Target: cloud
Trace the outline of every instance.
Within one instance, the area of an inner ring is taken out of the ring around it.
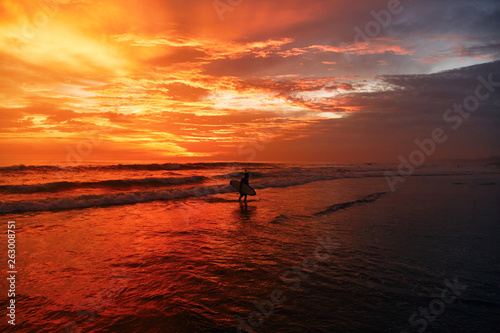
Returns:
[[[468,43],[464,41],[463,43],[456,44],[444,50],[438,51],[434,54],[424,57],[415,59],[424,63],[432,64],[436,64],[444,61],[449,62],[452,60],[459,60],[466,58],[471,58],[483,61],[490,61],[500,58],[500,43],[496,42],[479,43]]]
[[[500,5],[494,0],[469,1],[459,0],[402,2],[403,11],[394,15],[370,38],[356,38],[357,32],[376,20],[372,13],[387,10],[387,1],[265,0],[245,1],[225,12],[223,21],[211,1],[186,0],[110,1],[69,1],[48,9],[36,1],[6,0],[0,6],[0,89],[2,96],[0,131],[10,144],[25,147],[30,138],[54,148],[54,155],[65,153],[64,145],[78,143],[89,131],[104,130],[102,152],[148,152],[154,157],[167,156],[210,158],[237,158],[239,145],[259,140],[259,135],[272,138],[269,148],[259,153],[261,159],[330,159],[376,157],[391,159],[394,154],[411,146],[412,138],[424,136],[434,126],[440,126],[443,111],[474,90],[478,74],[498,73]],[[459,153],[459,145],[482,146],[483,152],[495,150],[492,139],[498,137],[497,95],[473,115],[458,139],[450,140],[449,152]],[[48,19],[35,25],[35,18],[44,15]]]
[[[201,100],[209,94],[209,91],[206,89],[194,87],[193,86],[181,83],[173,83],[164,86],[167,88],[169,96],[174,99],[185,101],[192,101],[192,102]]]

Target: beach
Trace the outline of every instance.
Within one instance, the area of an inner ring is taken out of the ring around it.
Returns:
[[[36,193],[26,193],[22,203],[15,203],[14,193],[10,194],[11,201],[2,204],[4,223],[16,221],[16,332],[396,332],[426,330],[430,332],[493,332],[499,324],[500,304],[498,295],[500,215],[500,174],[493,169],[472,168],[468,171],[430,168],[410,177],[393,193],[389,188],[381,166],[308,166],[263,164],[237,166],[252,169],[250,183],[257,191],[257,196],[249,197],[246,204],[238,202],[238,193],[227,186],[228,179],[239,179],[240,173],[226,170],[226,165],[171,168],[147,171],[156,179],[155,188],[143,177],[135,177],[131,166],[120,174],[122,182],[109,182],[118,171],[92,179],[87,171],[80,171],[86,180],[71,179],[72,184],[46,185]],[[21,187],[2,187],[4,191],[21,192]],[[8,290],[7,280],[2,278],[1,289]],[[48,189],[55,186],[66,186],[65,191]],[[7,248],[7,238],[2,236],[2,247]],[[55,183],[47,170],[48,184]],[[174,177],[186,180],[175,185]],[[2,254],[3,263],[7,260],[5,250]],[[162,181],[157,171],[165,174]],[[427,316],[418,311],[427,309]],[[42,186],[33,180],[32,186]]]
[[[0,270],[0,333],[431,333],[500,333],[500,1],[299,0],[128,0],[86,1],[52,0],[0,1]]]

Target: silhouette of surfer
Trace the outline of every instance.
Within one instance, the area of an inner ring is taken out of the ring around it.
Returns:
[[[249,173],[245,171],[244,178],[241,179],[240,184],[240,189],[242,184],[247,184],[245,185],[249,186]],[[247,199],[247,194],[241,192],[241,189],[240,192],[240,196],[238,200],[239,202],[243,196],[245,197],[244,200],[246,203]]]

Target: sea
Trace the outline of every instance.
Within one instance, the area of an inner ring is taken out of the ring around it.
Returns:
[[[13,332],[322,332],[498,332],[500,323],[500,168],[482,161],[428,163],[403,174],[396,164],[238,163],[234,162],[114,164],[99,162],[77,165],[13,165],[0,167],[0,214],[2,228],[0,241],[2,269],[0,332]],[[228,181],[241,179],[246,171],[250,174],[250,184],[258,193],[243,202]]]

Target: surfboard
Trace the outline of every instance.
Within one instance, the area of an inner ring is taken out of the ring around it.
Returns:
[[[230,183],[231,186],[242,193],[245,194],[252,196],[255,196],[256,194],[255,190],[251,187],[245,184],[240,184],[240,181],[235,180],[231,180]]]

